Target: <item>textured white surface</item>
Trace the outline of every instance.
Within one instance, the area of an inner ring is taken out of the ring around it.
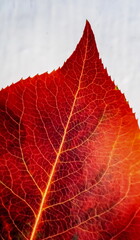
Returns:
[[[99,52],[105,67],[107,67],[109,74],[125,95],[137,117],[140,121],[140,109],[139,105],[140,99],[140,1],[138,0],[51,0],[0,0],[0,88],[5,87],[17,81],[21,78],[25,78],[29,76],[33,76],[38,73],[49,72],[63,65],[64,61],[71,55],[82,35],[86,19],[90,21],[94,32]]]

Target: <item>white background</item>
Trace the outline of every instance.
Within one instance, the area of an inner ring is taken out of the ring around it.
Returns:
[[[94,32],[99,52],[105,67],[107,67],[109,74],[125,95],[140,122],[140,46],[140,0],[0,0],[0,87],[2,88],[23,78],[25,78],[48,71],[49,72],[63,65],[64,61],[71,55],[80,39],[82,35],[86,19],[90,21],[92,28]]]

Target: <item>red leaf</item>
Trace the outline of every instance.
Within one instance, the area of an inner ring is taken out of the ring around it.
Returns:
[[[87,21],[83,36],[75,51],[62,68],[49,74],[47,73],[23,80],[4,89],[0,93],[1,114],[0,119],[0,152],[1,158],[0,162],[1,180],[0,189],[1,193],[0,202],[1,221],[0,239],[11,240],[123,240],[140,240],[140,139],[140,132],[134,115],[128,105],[123,94],[117,89],[105,70],[99,57],[91,27]]]

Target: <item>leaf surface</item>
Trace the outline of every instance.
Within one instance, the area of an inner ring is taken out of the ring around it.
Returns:
[[[47,73],[23,80],[0,91],[0,212],[0,239],[5,240],[123,240],[140,240],[140,133],[136,119],[124,96],[110,79],[100,60],[93,33],[87,21],[83,35],[75,51],[62,67],[51,73]]]

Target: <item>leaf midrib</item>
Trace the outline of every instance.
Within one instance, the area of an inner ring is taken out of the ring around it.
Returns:
[[[64,133],[62,138],[58,152],[57,152],[55,161],[51,171],[49,179],[45,190],[42,196],[43,196],[41,202],[35,221],[32,232],[30,238],[30,240],[34,240],[35,238],[36,233],[39,223],[43,210],[44,203],[48,192],[51,185],[52,179],[54,175],[56,167],[59,161],[60,156],[62,152],[62,150],[65,140],[67,133],[68,128],[71,120],[77,99],[77,96],[79,92],[81,84],[81,80],[82,78],[85,65],[85,63],[87,55],[88,37],[88,29],[87,31],[87,41],[85,47],[85,53],[84,57],[83,62],[81,73],[79,78],[79,82],[77,90],[75,94],[74,99],[69,116],[67,123],[64,129]]]

